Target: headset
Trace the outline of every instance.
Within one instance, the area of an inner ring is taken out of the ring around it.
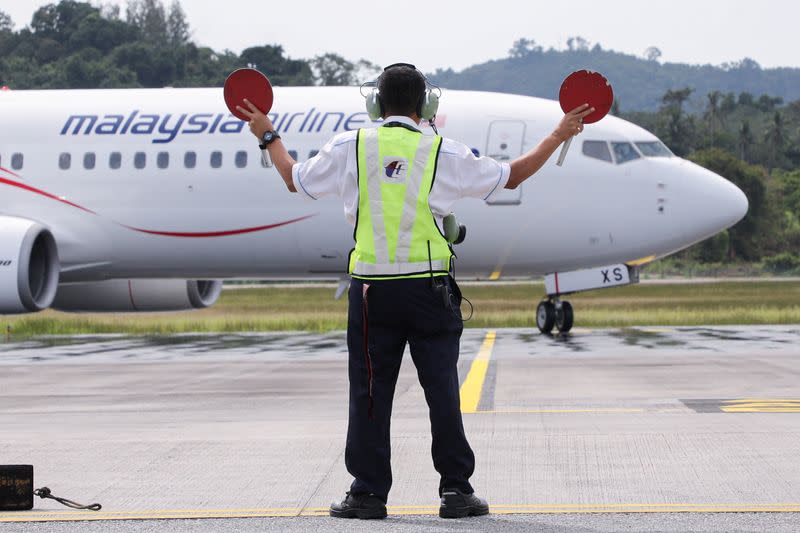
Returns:
[[[422,120],[427,120],[436,133],[436,129],[433,122],[436,116],[438,110],[441,93],[441,89],[437,86],[431,83],[424,74],[412,64],[406,63],[396,63],[383,68],[384,72],[397,67],[408,67],[413,69],[420,73],[425,83],[426,87],[421,95],[416,107],[416,113]],[[380,97],[378,86],[380,78],[363,84],[360,89],[362,95],[366,100],[366,109],[370,119],[374,121],[381,119],[385,111],[383,103]],[[369,92],[365,94],[364,89],[370,88]]]

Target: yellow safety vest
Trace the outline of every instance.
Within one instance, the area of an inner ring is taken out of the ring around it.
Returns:
[[[397,279],[445,275],[449,274],[452,252],[445,238],[437,226],[429,205],[429,196],[435,177],[438,155],[442,140],[441,136],[427,136],[403,127],[383,127],[359,130],[357,146],[359,201],[354,235],[356,243],[349,260],[349,272],[354,278],[369,279]]]

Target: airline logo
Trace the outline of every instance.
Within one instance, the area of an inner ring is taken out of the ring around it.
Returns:
[[[156,144],[172,142],[178,134],[227,133],[240,133],[246,123],[230,115],[205,113],[176,115],[170,114],[161,115],[141,113],[137,109],[127,115],[116,114],[100,115],[87,114],[83,115],[69,115],[61,130],[60,135],[124,135],[129,134],[154,136],[152,143]]]
[[[60,131],[60,135],[129,135],[152,136],[152,144],[164,144],[172,142],[178,135],[217,134],[240,134],[246,124],[232,115],[223,113],[165,114],[155,114],[134,110],[126,114],[77,114],[68,116]],[[372,126],[366,112],[348,113],[333,111],[323,111],[312,108],[302,112],[271,113],[268,115],[279,133],[318,133],[323,132],[332,134]]]
[[[384,169],[386,178],[393,181],[400,181],[404,180],[407,174],[408,162],[406,158],[399,158],[391,156],[384,157]]]

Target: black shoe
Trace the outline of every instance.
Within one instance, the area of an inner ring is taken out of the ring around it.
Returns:
[[[442,493],[439,514],[440,518],[460,518],[470,516],[479,516],[489,514],[489,506],[486,501],[474,495],[474,493],[466,494],[457,489],[444,489]]]
[[[342,518],[377,519],[381,519],[387,516],[386,504],[379,498],[372,494],[359,494],[355,495],[348,492],[344,500],[340,503],[332,503],[330,507],[330,516]]]

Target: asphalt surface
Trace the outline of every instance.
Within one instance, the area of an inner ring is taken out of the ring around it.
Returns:
[[[800,327],[668,328],[579,331],[568,337],[543,337],[526,330],[466,331],[460,368],[465,426],[478,462],[472,482],[493,508],[490,517],[445,521],[436,517],[438,480],[429,456],[430,436],[424,399],[410,357],[405,360],[396,392],[393,425],[394,486],[389,501],[390,518],[379,523],[325,518],[328,503],[343,496],[350,481],[343,462],[347,394],[345,334],[191,335],[156,338],[73,337],[0,344],[0,456],[3,464],[34,464],[37,487],[47,485],[55,494],[86,503],[102,502],[101,512],[63,510],[56,502],[38,500],[32,512],[0,513],[0,531],[492,531],[800,531]]]

